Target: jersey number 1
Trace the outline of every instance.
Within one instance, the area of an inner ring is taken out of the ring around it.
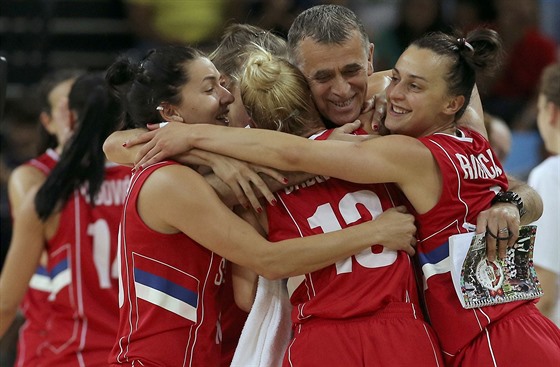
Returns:
[[[111,262],[111,234],[106,220],[98,219],[95,223],[89,224],[87,230],[88,235],[93,237],[93,261],[98,274],[99,284],[101,289],[111,288],[111,278],[117,279],[118,277],[117,257]]]

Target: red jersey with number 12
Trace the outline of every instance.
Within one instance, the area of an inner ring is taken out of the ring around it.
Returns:
[[[341,319],[371,315],[392,302],[410,302],[418,305],[417,282],[410,257],[403,251],[393,251],[373,243],[370,248],[335,264],[301,277],[290,278],[288,282],[289,290],[295,289],[291,295],[291,302],[293,306],[292,319],[293,323],[303,323],[310,318]],[[307,181],[277,192],[277,206],[268,206],[269,239],[273,241],[306,236],[334,231],[374,219],[384,211],[399,204],[400,193],[393,184],[356,184],[324,176],[317,176]],[[327,131],[311,138],[323,140],[330,136],[331,131]],[[418,318],[422,318],[420,308],[416,307]]]

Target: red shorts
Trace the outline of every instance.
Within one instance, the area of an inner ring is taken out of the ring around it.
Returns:
[[[402,366],[444,366],[437,340],[431,327],[423,320],[418,307],[414,311],[411,303],[391,303],[383,309],[371,316],[350,319],[336,320],[313,319],[295,327],[294,336],[285,354],[283,363],[283,367],[320,366],[385,366],[389,367]]]
[[[491,323],[486,329],[455,357],[446,356],[447,366],[462,367],[497,366],[497,367],[524,366],[555,367],[560,366],[560,329],[553,323],[539,312],[534,303],[530,303],[520,307],[508,315],[495,322]]]

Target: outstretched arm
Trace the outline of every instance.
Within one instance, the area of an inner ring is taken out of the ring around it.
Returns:
[[[35,210],[34,200],[35,196],[35,189],[27,194],[22,203],[14,218],[14,228],[12,238],[7,256],[0,277],[0,337],[2,337],[13,321],[16,315],[19,306],[28,288],[29,282],[39,263],[40,257],[44,247],[44,225],[38,217]]]
[[[237,264],[245,266],[270,279],[276,279],[310,272],[319,269],[348,257],[376,243],[394,250],[403,250],[414,254],[415,237],[414,219],[412,215],[401,213],[405,208],[393,209],[384,212],[373,221],[342,230],[319,235],[293,239],[272,243],[263,238],[254,228],[236,215],[221,202],[215,193],[199,175],[183,166],[174,165],[162,168],[151,175],[142,188],[145,202],[158,203],[157,209],[141,214],[146,223],[150,223],[150,218],[143,215],[152,216],[155,223],[165,223],[165,228],[174,228],[184,233],[210,250]],[[186,184],[195,195],[183,195]]]
[[[270,204],[274,201],[273,192],[282,188],[288,183],[302,178],[294,174],[290,182],[285,176],[272,169],[260,166],[252,165],[227,157],[223,157],[216,154],[202,151],[197,151],[187,155],[179,154],[171,158],[181,163],[193,166],[202,165],[211,167],[214,173],[206,174],[206,179],[219,195],[227,206],[241,205],[245,207],[253,206],[254,210],[262,210],[258,197],[265,197]],[[117,131],[111,134],[104,143],[103,149],[109,161],[132,167],[134,162],[142,147],[141,145],[125,147],[127,141],[132,140],[149,130],[145,129],[130,129],[132,130]]]

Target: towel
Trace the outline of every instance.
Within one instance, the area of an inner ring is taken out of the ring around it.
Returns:
[[[243,328],[231,365],[233,367],[281,367],[285,351],[291,338],[291,305],[284,280],[269,280],[259,276],[255,300]]]

